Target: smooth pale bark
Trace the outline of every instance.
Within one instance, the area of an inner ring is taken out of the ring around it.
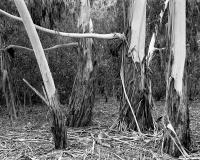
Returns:
[[[35,27],[32,20],[25,3],[23,0],[16,0],[14,1],[16,5],[20,15],[22,19],[27,32],[33,48],[39,67],[42,77],[47,95],[49,104],[52,110],[52,125],[51,129],[54,137],[55,147],[57,149],[63,149],[67,147],[67,135],[65,127],[64,116],[61,110],[60,109],[55,86],[49,67],[45,56],[44,51]]]
[[[172,2],[175,6],[174,11],[175,16],[172,16],[173,23],[172,40],[174,44],[173,48],[172,46],[172,52],[174,53],[173,60],[174,58],[174,62],[172,66],[172,75],[170,75],[174,78],[175,82],[174,86],[176,90],[180,95],[181,97],[182,92],[183,80],[184,70],[186,55],[186,4],[185,0],[181,0]]]
[[[128,51],[131,55],[135,63],[136,62],[140,62],[143,60],[144,56],[145,41],[146,23],[146,0],[136,0],[130,2],[129,13],[129,25],[131,28],[130,46]]]
[[[41,44],[40,40],[34,25],[30,15],[28,11],[26,6],[23,0],[15,0],[15,5],[16,3],[17,8],[22,19],[28,35],[32,45],[41,73],[42,77],[44,81],[45,88],[47,91],[48,97],[50,101],[54,95],[56,91],[55,85],[49,68],[44,52],[43,48]]]
[[[166,114],[168,121],[167,123],[172,124],[173,127],[180,141],[181,145],[179,145],[180,148],[184,148],[189,149],[190,143],[189,115],[189,111],[187,99],[187,73],[185,65],[186,55],[186,0],[171,0],[169,3],[169,7],[168,32],[168,51],[170,54],[168,63],[167,80],[166,104]],[[164,151],[172,155],[177,157],[181,155],[181,153],[171,138],[167,136],[164,141]]]

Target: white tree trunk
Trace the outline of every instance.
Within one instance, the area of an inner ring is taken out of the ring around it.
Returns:
[[[16,3],[17,8],[22,19],[30,40],[36,57],[43,80],[49,101],[50,99],[50,105],[52,97],[55,95],[56,90],[54,82],[48,65],[44,52],[43,48],[38,35],[36,29],[29,13],[25,3],[23,0],[15,0],[15,5]]]
[[[50,108],[51,106],[52,116],[52,125],[51,130],[53,134],[54,138],[55,145],[55,149],[63,149],[67,147],[67,133],[65,127],[65,119],[63,113],[60,108],[56,92],[56,90],[52,76],[45,56],[44,51],[35,27],[32,20],[25,3],[24,0],[14,0],[16,5],[24,24],[30,40],[36,57],[43,80],[47,94]]]

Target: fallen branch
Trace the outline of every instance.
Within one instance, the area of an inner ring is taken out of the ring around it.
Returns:
[[[34,24],[36,28],[37,29],[47,33],[63,36],[67,37],[78,38],[90,38],[107,39],[120,39],[124,40],[125,39],[125,35],[120,33],[101,34],[93,33],[69,33],[61,32],[53,30],[48,29]],[[0,9],[0,14],[2,14],[8,17],[18,21],[23,22],[22,19],[22,18],[15,16],[4,11]]]
[[[30,139],[21,138],[17,139],[13,139],[13,141],[20,142],[26,142],[39,143],[45,143],[43,142],[51,143],[51,141],[43,139]]]

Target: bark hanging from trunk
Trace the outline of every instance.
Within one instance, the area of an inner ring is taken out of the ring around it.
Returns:
[[[141,131],[147,131],[153,129],[153,120],[151,112],[153,105],[151,91],[151,82],[148,76],[147,69],[145,65],[146,64],[142,64],[144,73],[142,73],[140,64],[136,63],[134,65],[134,62],[128,58],[126,58],[125,61],[125,66],[124,64],[125,71],[124,75],[126,91],[136,116]],[[128,128],[131,129],[137,130],[137,127],[132,113],[129,105],[124,95],[120,107],[119,126],[121,130],[124,130]]]
[[[185,69],[185,74],[183,78],[183,92],[181,96],[178,94],[174,87],[174,81],[172,78],[167,89],[166,106],[168,107],[166,108],[169,119],[169,120],[174,128],[177,135],[182,145],[188,150],[190,149],[191,140],[190,136],[190,132],[189,123],[190,125],[189,114],[188,102],[187,93],[187,74]],[[176,146],[173,141],[170,137],[166,137],[166,138],[164,141],[164,152],[168,153],[173,156],[177,157],[181,155],[181,153]]]
[[[123,74],[124,76],[125,89],[136,117],[140,130],[144,132],[153,129],[153,120],[151,112],[151,108],[153,107],[151,88],[151,81],[149,76],[149,72],[147,66],[146,57],[146,53],[144,53],[145,48],[145,41],[146,5],[146,1],[144,0],[140,1],[140,0],[133,2],[130,0],[125,2],[124,7],[126,14],[124,13],[127,17],[126,19],[128,27],[128,33],[127,35],[130,46],[128,55],[127,57],[127,52],[128,52],[124,44],[122,51],[122,55],[124,60],[123,64],[124,72]],[[122,103],[120,104],[119,119],[119,126],[120,130],[125,130],[129,128],[130,129],[138,130],[134,117],[129,105],[125,96],[123,96]]]
[[[166,97],[165,119],[172,125],[176,133],[177,137],[174,137],[174,133],[169,133],[175,138],[176,142],[184,153],[185,152],[183,148],[189,149],[191,142],[190,136],[189,119],[189,113],[187,93],[187,83],[188,77],[185,62],[186,61],[188,52],[186,50],[186,15],[185,11],[186,7],[185,4],[185,0],[170,0],[169,3],[168,31],[168,40],[167,45],[168,43],[167,50],[170,54],[169,56],[168,67],[166,79],[167,84]],[[165,136],[163,150],[167,153],[176,157],[180,156],[182,154],[172,139],[169,135]],[[179,139],[180,143],[177,143]]]

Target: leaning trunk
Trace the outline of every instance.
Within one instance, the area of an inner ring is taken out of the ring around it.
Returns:
[[[66,122],[67,126],[76,127],[80,127],[89,125],[91,123],[92,113],[92,109],[94,105],[94,80],[92,77],[93,68],[92,57],[92,47],[93,43],[92,39],[87,38],[85,39],[80,39],[79,42],[78,56],[77,73],[69,102],[68,109],[69,111],[67,116],[67,120]],[[80,1],[81,5],[78,22],[78,25],[80,32],[84,33],[88,32],[92,32],[93,30],[92,22],[90,18],[90,5],[89,0],[82,0]]]
[[[187,98],[187,74],[185,65],[186,55],[186,31],[185,0],[171,0],[169,3],[169,7],[168,30],[168,51],[170,54],[168,63],[167,80],[166,103],[166,111],[168,123],[172,125],[177,135],[174,137],[176,141],[180,140],[180,143],[178,143],[179,149],[173,141],[172,138],[167,136],[164,141],[164,151],[174,156],[178,156],[181,154],[181,150],[183,155],[184,151],[183,147],[184,148],[189,149],[190,143],[189,115],[188,103]],[[176,135],[174,133],[170,133],[173,135]]]
[[[46,92],[47,98],[46,100],[51,110],[52,118],[52,125],[51,129],[54,139],[55,145],[55,149],[65,149],[67,146],[67,134],[65,124],[65,118],[62,111],[61,110],[59,104],[58,97],[53,79],[46,59],[40,40],[32,20],[25,3],[23,0],[16,0],[14,1],[16,5],[25,27],[30,40],[37,60],[42,77],[44,84],[44,85]]]
[[[122,62],[121,75],[124,91],[124,95],[120,107],[119,126],[121,130],[130,129],[141,131],[146,131],[153,128],[153,121],[151,111],[152,105],[153,107],[151,92],[151,83],[150,79],[148,75],[147,61],[145,51],[144,53],[145,47],[145,43],[146,9],[146,0],[136,0],[134,1],[128,1],[129,11],[127,15],[128,25],[128,39],[130,47],[129,46],[128,56],[124,56],[127,54],[127,50],[125,48],[125,44],[122,53]]]

